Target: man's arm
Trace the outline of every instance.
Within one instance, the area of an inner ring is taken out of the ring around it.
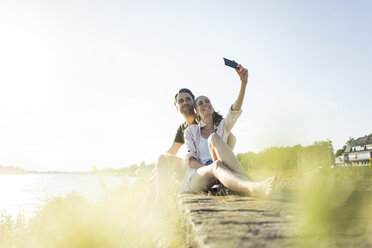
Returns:
[[[190,158],[189,162],[189,166],[192,168],[197,169],[202,167],[205,166],[205,165],[201,163],[194,157],[193,157],[191,158]]]
[[[176,155],[180,148],[183,144],[182,143],[174,142],[173,142],[172,146],[168,149],[167,153],[169,153],[173,155]]]

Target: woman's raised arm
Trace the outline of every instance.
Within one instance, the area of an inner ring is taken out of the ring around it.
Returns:
[[[241,81],[241,84],[239,92],[237,97],[233,105],[231,110],[235,111],[239,111],[241,108],[245,94],[245,90],[247,85],[248,77],[248,70],[241,65],[239,63],[238,67],[240,68],[236,69],[235,69],[239,76]]]

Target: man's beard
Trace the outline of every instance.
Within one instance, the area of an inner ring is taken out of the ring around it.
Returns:
[[[181,108],[181,111],[180,112],[185,115],[193,114],[194,112],[193,106],[190,106],[186,108]]]

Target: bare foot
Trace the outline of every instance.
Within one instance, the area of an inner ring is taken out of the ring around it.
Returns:
[[[258,182],[254,183],[254,184],[251,191],[251,195],[254,197],[269,197],[271,194],[274,188],[276,180],[276,176],[273,176],[261,182]]]

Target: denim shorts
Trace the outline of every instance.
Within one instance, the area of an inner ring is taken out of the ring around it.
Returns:
[[[213,160],[208,160],[205,164],[205,165],[209,165],[213,163]]]

